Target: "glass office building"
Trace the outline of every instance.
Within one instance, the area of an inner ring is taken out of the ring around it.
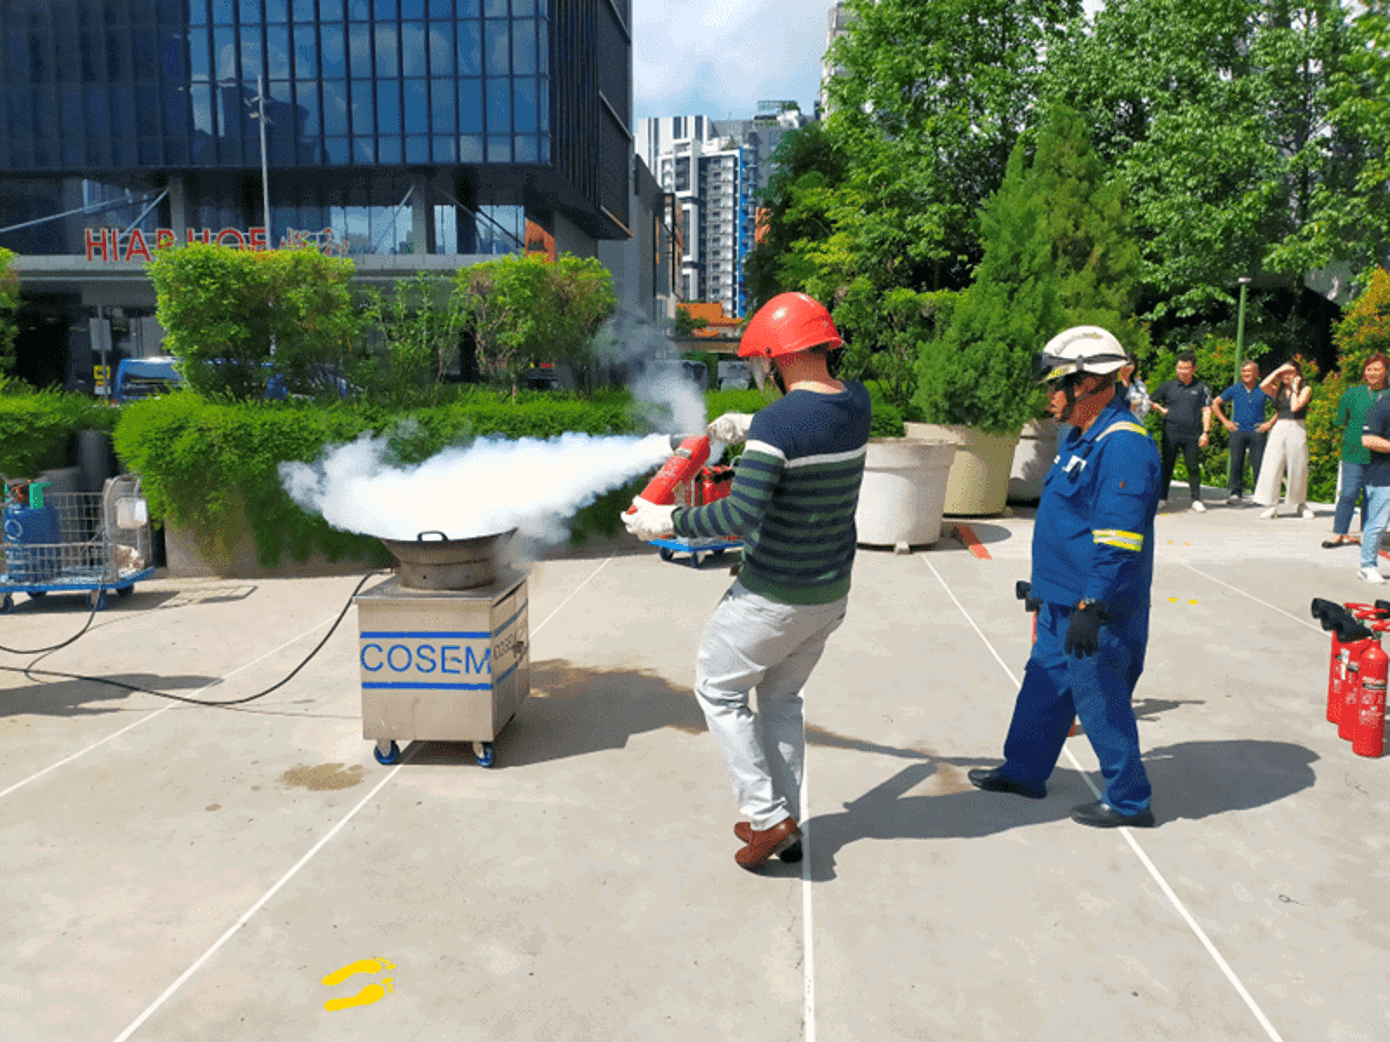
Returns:
[[[117,318],[149,319],[154,299],[141,265],[159,245],[192,240],[272,247],[306,243],[354,259],[363,278],[385,280],[423,268],[446,269],[537,243],[591,256],[600,241],[627,238],[631,144],[630,0],[0,0],[0,246],[20,254],[21,285],[31,313],[66,316],[78,342],[93,308],[112,309]],[[134,323],[128,353],[145,353],[152,326]],[[90,345],[73,343],[74,360]]]

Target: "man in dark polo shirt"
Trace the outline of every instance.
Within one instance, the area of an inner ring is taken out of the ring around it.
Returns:
[[[1383,534],[1390,519],[1390,396],[1377,401],[1367,411],[1362,434],[1362,445],[1370,451],[1370,461],[1365,470],[1365,497],[1367,516],[1362,531],[1359,578],[1374,585],[1386,582],[1379,570],[1377,561]]]
[[[1195,379],[1196,359],[1192,352],[1182,352],[1177,357],[1176,367],[1177,377],[1164,382],[1151,396],[1151,406],[1164,417],[1162,437],[1162,467],[1160,479],[1161,495],[1159,509],[1165,508],[1178,451],[1182,450],[1188,474],[1192,511],[1203,512],[1206,508],[1200,498],[1200,470],[1199,449],[1208,446],[1211,418],[1212,394],[1206,383]]]
[[[1247,359],[1241,366],[1241,382],[1226,389],[1212,403],[1215,417],[1230,433],[1229,443],[1230,461],[1228,505],[1240,505],[1243,493],[1244,462],[1248,452],[1253,475],[1258,477],[1268,430],[1273,424],[1273,418],[1265,419],[1266,407],[1270,400],[1260,387],[1260,375],[1258,363]],[[1232,417],[1228,419],[1222,409],[1223,403],[1231,403]]]

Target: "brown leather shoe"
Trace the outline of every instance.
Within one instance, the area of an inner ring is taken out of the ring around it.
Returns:
[[[800,840],[801,832],[794,819],[788,817],[773,827],[760,831],[749,828],[750,837],[746,845],[735,854],[735,859],[740,866],[750,870],[760,867],[771,857],[788,849]]]
[[[800,862],[804,856],[800,839],[777,855],[782,862],[790,864]],[[745,844],[751,841],[753,833],[751,823],[746,821],[736,822],[733,830],[736,837]]]

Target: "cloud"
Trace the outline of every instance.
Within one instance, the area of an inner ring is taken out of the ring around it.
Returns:
[[[701,114],[715,119],[752,117],[759,99],[793,99],[809,114],[817,98],[830,0],[673,0],[633,0],[634,118]]]

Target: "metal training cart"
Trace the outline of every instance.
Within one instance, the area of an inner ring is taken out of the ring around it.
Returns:
[[[88,605],[99,611],[105,607],[107,591],[128,597],[136,583],[153,575],[152,531],[138,476],[127,474],[108,479],[102,492],[56,493],[29,505],[7,503],[3,511],[4,565],[0,578],[0,613],[13,610],[15,593],[24,593],[36,600],[50,593],[86,593]]]

